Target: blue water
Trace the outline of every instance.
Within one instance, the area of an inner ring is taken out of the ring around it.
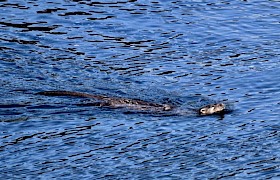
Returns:
[[[265,1],[202,1],[198,0],[186,1],[135,0],[111,1],[20,1],[0,1],[0,118],[0,179],[198,179],[280,179],[280,142],[279,120],[280,102],[279,51],[280,41],[280,2],[275,0]],[[201,98],[207,102],[224,101],[231,105],[233,111],[223,117],[217,116],[198,116],[193,113],[182,115],[169,116],[144,113],[128,113],[122,109],[113,109],[88,106],[89,99],[38,96],[34,93],[46,90],[66,90],[140,99],[156,102],[163,102],[166,98],[173,102],[185,102],[186,106],[199,107]]]

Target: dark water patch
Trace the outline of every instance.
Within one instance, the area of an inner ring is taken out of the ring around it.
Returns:
[[[64,107],[66,106],[61,105],[57,106],[53,105],[40,105],[36,106],[31,106],[27,108],[30,109],[59,109]]]
[[[63,14],[59,14],[59,16],[65,16],[78,15],[93,15],[90,13],[77,11],[75,12],[68,12]]]
[[[57,28],[57,26],[41,27],[35,27],[31,25],[37,24],[39,23],[25,23],[19,24],[15,23],[1,22],[0,23],[0,24],[11,27],[20,28],[27,29],[29,31],[50,31],[56,28]]]
[[[54,9],[51,8],[49,9],[48,9],[37,11],[37,13],[50,13],[54,12],[68,10],[64,8],[52,8]]]
[[[28,105],[18,104],[2,104],[1,106],[0,104],[0,108],[14,108],[21,107],[25,107]]]
[[[3,3],[5,4],[1,4],[0,7],[9,7],[21,9],[28,9],[30,8],[16,3]],[[4,2],[6,1],[1,1]]]
[[[107,17],[94,18],[95,17],[88,18],[86,19],[95,21],[98,20],[104,20],[112,18],[114,18],[114,16],[105,16]]]
[[[39,42],[37,41],[29,41],[17,39],[7,39],[1,38],[0,40],[10,42],[15,42],[19,44],[36,44]],[[9,48],[5,48],[10,50],[12,49]]]

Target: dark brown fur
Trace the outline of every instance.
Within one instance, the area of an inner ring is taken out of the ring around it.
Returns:
[[[168,111],[172,109],[171,105],[152,103],[153,102],[148,102],[136,99],[131,99],[115,97],[109,97],[101,95],[94,95],[85,93],[66,91],[44,91],[42,92],[36,93],[40,95],[51,96],[72,96],[77,97],[92,98],[97,100],[100,101],[99,105],[101,106],[105,106],[115,108],[127,108],[137,110],[156,111]]]
[[[176,108],[172,106],[167,104],[161,104],[134,99],[130,99],[117,97],[109,97],[101,95],[94,95],[85,93],[68,91],[44,91],[42,92],[36,93],[40,95],[53,96],[70,96],[88,98],[92,98],[99,101],[96,105],[105,107],[118,108],[126,108],[136,110],[144,111],[159,112],[170,111]],[[221,103],[217,103],[219,104],[210,104],[206,106],[199,109],[198,113],[201,115],[205,115],[218,114],[223,112],[225,108],[225,104]]]

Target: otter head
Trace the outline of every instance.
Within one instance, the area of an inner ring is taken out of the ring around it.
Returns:
[[[204,107],[199,110],[199,114],[202,115],[208,115],[222,112],[225,108],[225,104],[221,103],[217,103],[219,104],[212,104]]]

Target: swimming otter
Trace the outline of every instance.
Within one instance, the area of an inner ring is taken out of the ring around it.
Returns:
[[[85,93],[68,91],[44,91],[42,92],[36,93],[40,95],[51,96],[72,96],[77,97],[92,98],[99,101],[93,105],[98,106],[116,108],[125,108],[143,111],[160,112],[170,111],[174,109],[175,107],[171,105],[165,104],[161,104],[149,102],[137,99],[131,99],[116,97],[109,97],[101,95],[94,95]],[[219,104],[211,104],[203,107],[198,110],[200,111],[198,111],[200,115],[206,115],[217,114],[222,113],[225,109],[225,104],[221,103],[217,103]]]

